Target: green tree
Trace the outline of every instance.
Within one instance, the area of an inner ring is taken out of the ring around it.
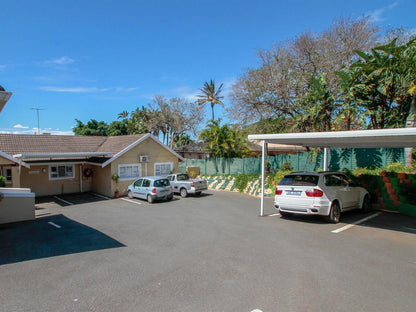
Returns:
[[[357,51],[357,53],[362,59],[352,64],[351,68],[358,71],[355,85],[352,91],[357,101],[366,107],[370,120],[370,124],[372,128],[382,128],[403,127],[408,119],[410,111],[413,111],[414,95],[413,89],[416,79],[416,42],[414,38],[404,45],[397,45],[397,41],[396,39],[385,45],[375,47],[369,54],[362,51]]]
[[[205,129],[200,132],[199,138],[202,142],[206,144],[206,148],[210,153],[211,157],[225,157],[229,158],[234,157],[241,157],[247,155],[249,150],[248,151],[246,136],[241,135],[239,131],[230,127],[231,126],[225,125],[221,126],[219,121],[211,120]]]
[[[198,99],[197,101],[199,105],[203,105],[208,102],[211,104],[212,116],[212,120],[215,120],[214,115],[214,105],[216,104],[220,105],[224,108],[226,108],[222,101],[220,100],[224,98],[224,97],[220,95],[223,86],[222,82],[217,90],[214,82],[216,81],[210,80],[210,82],[205,82],[203,88],[199,89],[202,93],[201,95],[197,95]]]
[[[179,135],[174,139],[175,147],[180,147],[188,145],[194,142],[189,134],[185,133]]]
[[[328,123],[335,121],[339,112],[338,105],[338,85],[339,77],[334,73],[348,66],[358,58],[355,49],[366,51],[373,47],[377,39],[378,28],[367,18],[351,19],[338,19],[327,31],[319,33],[306,32],[297,36],[292,40],[280,43],[268,50],[262,50],[257,54],[261,65],[256,68],[250,68],[240,76],[232,88],[231,101],[230,117],[242,123],[255,122],[275,118],[286,118],[288,127],[284,131],[290,131],[294,123],[298,123],[303,128],[295,130],[299,131],[312,129],[313,116],[320,112],[328,117],[322,117],[325,124],[324,128],[329,129]],[[325,96],[333,97],[335,108],[327,106]],[[323,74],[325,79],[320,85],[315,86]],[[315,96],[320,103],[311,103]]]
[[[335,107],[335,101],[334,96],[327,86],[327,82],[324,74],[322,74],[317,78],[311,78],[307,89],[307,93],[299,100],[300,113],[293,117],[293,129],[300,129],[304,131],[330,131],[332,128],[332,121],[334,117]]]
[[[99,122],[93,119],[92,119],[85,124],[79,120],[75,119],[77,123],[77,124],[73,129],[74,134],[77,135],[101,136],[105,136],[107,135],[107,131],[108,125],[103,121]]]
[[[141,108],[137,107],[134,111],[130,113],[130,116],[127,121],[127,130],[128,134],[138,134],[147,133],[151,132],[149,128],[148,129],[149,122],[152,118],[152,112],[147,108],[143,106]],[[126,118],[129,116],[124,113],[126,112],[123,112],[119,114],[119,118]]]
[[[127,125],[125,121],[112,121],[107,128],[106,133],[107,136],[112,136],[125,135],[129,134],[127,132]]]

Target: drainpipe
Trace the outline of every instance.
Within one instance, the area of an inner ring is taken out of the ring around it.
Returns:
[[[81,164],[80,167],[80,191],[82,194],[83,190],[83,164]]]

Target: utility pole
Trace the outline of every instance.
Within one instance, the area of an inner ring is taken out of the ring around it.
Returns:
[[[37,115],[38,131],[38,136],[40,133],[40,129],[39,116],[39,112],[40,110],[44,110],[45,109],[37,108],[30,108],[31,110],[35,110],[37,111]]]

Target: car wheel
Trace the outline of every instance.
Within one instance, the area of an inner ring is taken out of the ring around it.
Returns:
[[[329,222],[334,223],[338,223],[340,220],[341,211],[339,203],[336,201],[334,201],[331,206],[331,210],[329,215],[327,218]]]
[[[167,195],[167,200],[170,201],[173,199],[173,194],[172,194],[168,196]]]
[[[127,193],[128,197],[128,198],[132,199],[133,198],[133,194],[132,191],[128,191],[128,195]]]
[[[371,209],[371,204],[370,199],[368,195],[365,195],[361,209],[362,212],[365,213],[369,212]]]
[[[184,198],[188,196],[188,193],[186,189],[184,188],[183,187],[180,191],[181,198],[182,197]]]
[[[292,214],[287,212],[279,211],[281,217],[283,218],[287,218],[291,216],[292,216]]]
[[[153,199],[151,195],[148,195],[147,198],[148,203],[152,204],[153,203]]]

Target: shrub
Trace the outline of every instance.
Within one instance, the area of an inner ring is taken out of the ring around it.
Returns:
[[[292,171],[293,169],[293,168],[290,162],[286,162],[281,165],[281,170],[284,171]]]
[[[383,169],[388,172],[407,172],[412,171],[412,168],[408,167],[403,164],[399,162],[395,162],[390,164]]]
[[[0,176],[0,187],[5,187],[6,185],[7,180],[4,176]]]
[[[235,188],[241,193],[245,190],[248,184],[248,182],[259,177],[258,175],[250,174],[238,174],[240,175],[236,175]]]

